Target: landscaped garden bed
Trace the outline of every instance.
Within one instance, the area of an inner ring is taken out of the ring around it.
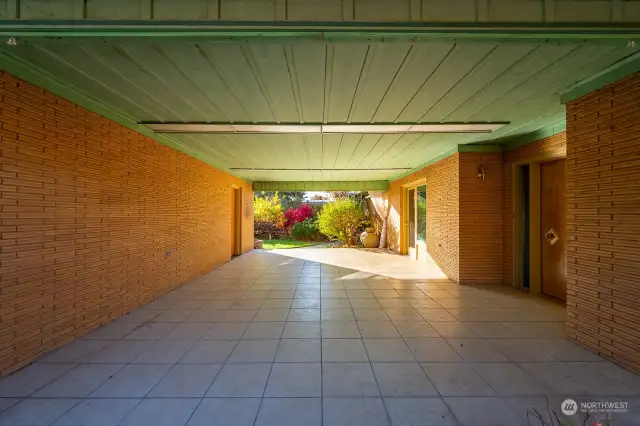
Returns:
[[[275,249],[306,247],[332,242],[337,242],[340,246],[352,247],[360,244],[360,234],[366,229],[369,234],[376,231],[369,227],[371,223],[365,215],[364,196],[360,193],[341,193],[331,198],[318,200],[308,200],[295,194],[263,193],[255,194],[254,204],[255,234],[259,246],[266,250]]]

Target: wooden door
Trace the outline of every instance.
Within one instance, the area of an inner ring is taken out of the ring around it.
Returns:
[[[232,189],[231,200],[232,209],[231,226],[231,251],[232,255],[240,255],[242,251],[241,244],[242,237],[241,232],[242,208],[242,188]]]
[[[231,197],[230,202],[231,211],[230,224],[230,252],[232,256],[236,255],[236,241],[237,237],[236,235],[237,231],[236,222],[237,207],[236,202],[236,191],[238,190],[232,188],[230,196]]]
[[[540,164],[541,188],[540,186],[541,228],[542,235],[541,244],[541,277],[542,293],[561,299],[566,301],[566,272],[567,268],[566,247],[566,224],[565,215],[566,209],[565,192],[566,188],[565,165],[565,159]]]

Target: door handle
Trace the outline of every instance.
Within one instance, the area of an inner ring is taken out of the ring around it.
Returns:
[[[544,235],[544,236],[548,243],[552,246],[559,241],[560,238],[558,234],[555,230],[554,228],[550,228]]]

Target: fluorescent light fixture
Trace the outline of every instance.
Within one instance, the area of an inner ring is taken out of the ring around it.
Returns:
[[[232,133],[235,131],[232,124],[220,124],[198,123],[142,123],[147,127],[157,133]]]
[[[436,124],[417,124],[412,126],[408,131],[410,133],[490,133],[505,125],[502,123],[480,123],[478,124],[472,123],[450,124],[444,123],[440,123]]]
[[[144,125],[155,132],[160,133],[250,133],[321,133],[321,125],[287,125],[269,124],[265,125],[253,124],[220,124],[198,123],[145,123]]]
[[[326,124],[322,126],[322,132],[325,133],[407,133],[413,125],[382,124],[342,124],[338,125]]]
[[[275,124],[242,124],[236,125],[232,125],[236,133],[271,133],[275,134],[284,133],[321,133],[321,125],[308,125],[302,124],[298,125],[292,124],[283,125]]]
[[[385,123],[381,124],[358,124],[354,123],[342,124],[280,124],[276,123],[256,124],[211,123],[140,123],[157,133],[192,133],[231,134],[235,133],[246,134],[283,134],[290,133],[297,134],[301,133],[308,134],[343,134],[347,133],[364,134],[432,133],[491,133],[507,123],[428,123],[406,124]]]
[[[390,172],[411,170],[411,168],[390,168],[368,169],[305,169],[293,168],[289,169],[285,168],[276,169],[264,168],[229,168],[234,171],[249,172]]]

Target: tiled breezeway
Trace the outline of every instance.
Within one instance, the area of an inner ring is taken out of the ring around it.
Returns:
[[[435,267],[390,254],[344,249],[301,249],[276,252],[253,251],[56,351],[0,382],[0,425],[122,425],[295,426],[542,425],[537,420],[527,424],[527,412],[536,409],[547,416],[545,396],[562,419],[558,404],[567,397],[580,401],[607,398],[629,402],[628,414],[612,414],[614,425],[640,424],[640,378],[564,339],[564,307],[558,303],[505,288],[462,287],[443,279]],[[577,415],[567,418],[573,424],[583,424]]]

